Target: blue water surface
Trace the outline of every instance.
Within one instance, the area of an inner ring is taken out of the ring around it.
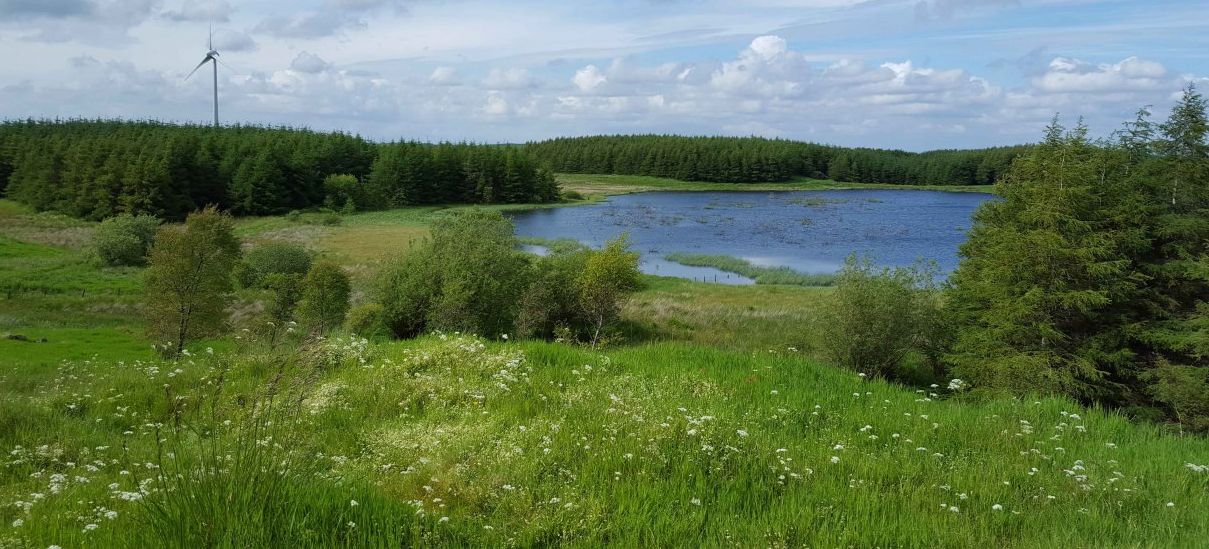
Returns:
[[[689,267],[666,261],[664,255],[676,252],[731,255],[759,265],[786,266],[803,273],[832,273],[839,270],[848,254],[855,253],[872,258],[879,265],[906,266],[920,259],[936,261],[944,274],[956,268],[958,247],[965,239],[973,211],[993,194],[913,190],[859,190],[757,192],[649,192],[615,196],[597,204],[525,211],[512,214],[518,235],[555,239],[572,238],[595,248],[623,233],[628,233],[634,250],[642,253],[642,270],[647,273],[735,284],[751,283],[748,279],[711,268]]]

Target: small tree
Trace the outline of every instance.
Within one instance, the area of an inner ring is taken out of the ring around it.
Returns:
[[[246,253],[241,265],[237,269],[239,282],[247,287],[265,287],[265,278],[272,274],[281,274],[294,275],[301,277],[305,275],[311,267],[312,261],[310,253],[303,247],[293,244],[281,242],[266,242],[255,246]]]
[[[218,332],[224,324],[231,283],[231,273],[240,251],[239,241],[234,235],[231,217],[212,206],[189,215],[184,226],[164,226],[158,231],[150,255],[146,281],[146,315],[149,322],[149,333],[155,341],[165,342],[164,351],[171,356],[179,355],[189,340]]]
[[[528,286],[531,274],[529,257],[519,251],[512,224],[498,212],[483,210],[469,210],[442,217],[433,223],[431,242],[409,253],[399,262],[384,271],[380,284],[380,302],[385,310],[385,318],[392,331],[400,337],[409,337],[431,330],[460,331],[493,337],[507,333],[514,328],[521,295]]]
[[[830,359],[842,366],[870,375],[893,376],[909,352],[918,350],[935,370],[940,370],[939,357],[945,352],[948,341],[943,331],[942,314],[931,270],[912,268],[875,268],[870,261],[850,256],[839,276],[831,301],[824,307],[820,316],[818,330],[822,337],[822,347]]]
[[[109,266],[134,265],[141,265],[146,263],[148,253],[153,243],[160,221],[155,216],[122,214],[105,220],[99,224],[94,233],[92,243],[93,249],[102,264]]]
[[[591,253],[576,281],[581,309],[588,323],[588,329],[591,334],[590,341],[593,346],[597,345],[605,328],[619,317],[623,298],[640,286],[640,273],[638,269],[638,254],[629,250],[627,237],[624,235],[607,243],[602,250]]]
[[[310,269],[302,283],[301,298],[297,311],[300,322],[313,331],[320,333],[326,333],[342,325],[349,307],[350,287],[348,276],[335,264],[328,262],[318,262]]]
[[[288,327],[301,296],[301,276],[296,274],[271,273],[262,279],[262,286],[270,292],[270,296],[266,304],[265,311],[266,322],[265,333],[270,343],[275,342],[283,327]]]

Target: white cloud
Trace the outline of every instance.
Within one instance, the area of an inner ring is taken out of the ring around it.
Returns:
[[[329,67],[329,63],[324,60],[319,56],[302,50],[294,59],[291,63],[290,68],[295,71],[299,72],[312,74],[321,72],[325,70]]]
[[[594,65],[589,65],[575,72],[571,82],[583,92],[589,92],[606,82],[608,78]]]
[[[487,96],[486,101],[482,108],[482,112],[490,116],[502,116],[509,113],[509,104],[502,96],[496,93],[493,93]]]
[[[1040,91],[1048,93],[1081,93],[1147,91],[1171,87],[1179,79],[1170,77],[1163,64],[1134,57],[1130,57],[1114,64],[1103,64],[1095,65],[1076,59],[1059,57],[1051,61],[1047,71],[1034,79],[1033,84]]]
[[[449,86],[460,85],[460,81],[457,72],[454,68],[446,66],[442,66],[434,69],[428,78],[428,83],[433,85],[442,86]]]
[[[511,90],[529,88],[537,86],[538,82],[530,75],[529,71],[523,68],[514,67],[505,69],[494,68],[490,70],[482,84],[488,88],[499,90]]]
[[[755,38],[749,46],[749,50],[766,61],[771,60],[789,50],[787,43],[783,38],[773,35],[767,35]]]

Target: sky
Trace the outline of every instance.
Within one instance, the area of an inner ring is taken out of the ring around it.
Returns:
[[[1204,0],[749,0],[597,0],[592,2],[527,0],[0,0],[0,118],[113,117],[206,123],[212,116],[209,68],[185,78],[206,54],[209,28],[223,64],[218,71],[222,122],[285,125],[355,133],[378,140],[513,142],[592,134],[661,133],[779,137],[834,144],[919,150],[992,146],[1036,141],[1056,113],[1068,126],[1082,119],[1095,135],[1107,135],[1148,104],[1161,119],[1187,84],[1209,90],[1209,6]]]

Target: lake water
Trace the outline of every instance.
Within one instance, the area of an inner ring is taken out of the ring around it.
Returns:
[[[804,273],[832,273],[838,271],[850,252],[868,256],[880,265],[910,265],[918,259],[935,260],[945,274],[957,267],[957,248],[965,239],[973,211],[993,194],[892,189],[764,192],[649,192],[615,196],[602,203],[518,212],[512,215],[518,236],[574,239],[596,248],[622,233],[629,233],[633,249],[641,253],[643,272],[735,284],[751,283],[750,279],[709,268],[683,266],[663,259],[665,255],[676,252],[726,255],[743,258],[757,265],[785,266]]]

